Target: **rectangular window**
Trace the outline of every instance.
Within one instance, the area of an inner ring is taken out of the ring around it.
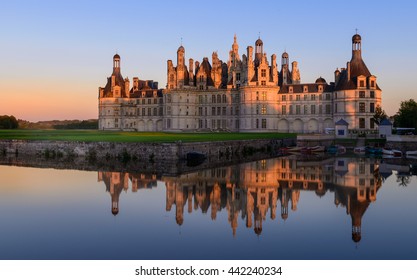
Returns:
[[[308,114],[308,105],[304,105],[304,111],[303,109],[304,113],[304,114]]]
[[[370,103],[370,112],[373,113],[375,112],[375,104],[374,103]]]
[[[266,69],[262,69],[261,72],[261,77],[266,77]]]
[[[358,86],[362,87],[365,87],[365,82],[362,80],[360,80],[360,85]]]
[[[293,96],[291,94],[289,97],[290,102],[291,101],[293,100]]]
[[[370,118],[370,128],[372,129],[376,128],[375,127],[374,119],[372,118]]]
[[[359,98],[365,98],[365,91],[359,91]]]
[[[222,115],[226,115],[226,107],[222,107]]]
[[[311,95],[311,100],[314,101],[316,100],[316,95],[314,94]]]
[[[212,107],[212,114],[210,115],[215,116],[216,114],[216,108],[214,107]]]
[[[142,108],[142,116],[145,116],[145,108]]]
[[[145,104],[145,99],[142,99],[142,104]]]
[[[286,105],[282,105],[282,113],[284,116],[287,112],[286,111]]]
[[[375,81],[371,81],[371,87],[374,88],[375,86]]]
[[[322,114],[322,105],[319,105],[319,114]]]
[[[290,105],[289,108],[289,114],[293,114],[293,105]]]
[[[362,102],[360,103],[359,104],[359,112],[361,113],[365,113],[365,104],[366,103]]]
[[[158,115],[157,110],[157,108],[154,108],[153,111],[153,115],[156,116]]]
[[[267,114],[267,106],[266,105],[262,105],[261,112],[262,116],[263,115]]]
[[[148,102],[146,103],[151,104],[152,101],[149,97],[147,100]]]
[[[152,114],[152,109],[150,108],[148,108],[148,116],[151,116]]]
[[[365,118],[359,118],[359,128],[364,129],[365,127]]]
[[[258,130],[259,126],[259,119],[256,119],[256,127]]]
[[[311,105],[311,114],[316,114],[316,106],[315,105]]]
[[[266,92],[262,92],[262,100],[265,101],[267,100],[267,97]]]
[[[296,105],[296,113],[298,116],[301,112],[301,110],[300,105]]]
[[[256,92],[256,99],[258,102],[259,98],[259,92]]]
[[[330,100],[330,94],[326,94],[326,98],[324,99],[329,100]]]
[[[330,104],[326,104],[326,114],[331,114],[331,105]]]
[[[220,116],[221,114],[221,107],[217,107],[217,115]]]
[[[266,129],[267,125],[267,120],[266,119],[262,119],[262,129]]]
[[[304,95],[304,100],[307,101],[308,97],[308,95]]]
[[[211,128],[214,129],[215,129],[216,122],[214,121],[216,120],[212,120],[211,124]]]
[[[375,91],[370,91],[370,98],[375,98]]]
[[[282,101],[286,101],[286,95],[282,95]]]
[[[261,81],[261,86],[266,86],[266,81]]]
[[[240,81],[240,73],[236,73],[236,81]]]
[[[296,101],[300,101],[300,95],[296,95]]]

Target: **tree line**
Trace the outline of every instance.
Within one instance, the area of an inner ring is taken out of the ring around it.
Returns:
[[[8,116],[9,115],[3,115],[1,116],[0,117],[0,129],[17,129],[19,126],[17,119],[12,115]]]

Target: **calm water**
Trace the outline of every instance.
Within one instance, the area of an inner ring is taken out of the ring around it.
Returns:
[[[417,177],[410,175],[407,167],[388,164],[378,159],[362,158],[334,158],[321,161],[298,161],[293,157],[264,160],[227,167],[205,170],[176,177],[159,177],[155,175],[112,172],[93,172],[0,166],[0,259],[417,259]]]

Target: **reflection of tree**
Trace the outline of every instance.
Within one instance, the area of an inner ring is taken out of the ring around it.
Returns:
[[[396,182],[400,183],[399,184],[399,186],[405,187],[410,183],[411,177],[407,175],[398,175],[397,173],[397,177]]]

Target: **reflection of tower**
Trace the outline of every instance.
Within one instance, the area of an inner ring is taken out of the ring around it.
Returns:
[[[216,183],[213,188],[212,192],[210,194],[211,213],[211,215],[212,220],[215,220],[216,218],[217,212],[220,211],[221,207],[221,188],[219,184],[217,183]]]
[[[112,172],[99,172],[99,180],[105,181],[104,182],[106,186],[106,191],[110,192],[111,198],[111,211],[113,215],[117,215],[119,212],[119,200],[120,194],[123,190],[127,191],[128,187],[128,179],[129,181],[128,173]]]
[[[255,223],[254,228],[254,232],[259,236],[262,232],[262,216],[258,207],[255,207],[254,215]]]
[[[362,217],[367,209],[368,205],[369,207],[369,202],[366,202],[352,201],[350,207],[350,214],[352,221],[352,240],[355,242],[359,242],[361,239],[361,223]]]
[[[279,194],[281,205],[281,216],[283,220],[286,220],[288,217],[288,206],[291,194],[291,190],[287,189],[284,189],[280,188],[279,190]]]

